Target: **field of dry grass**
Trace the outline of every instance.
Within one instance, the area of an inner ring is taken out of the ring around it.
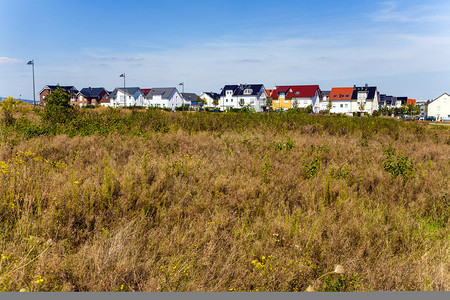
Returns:
[[[37,111],[23,109],[15,113],[15,125],[0,124],[0,291],[223,291],[306,291],[347,291],[450,290],[450,132],[448,128],[376,118],[354,118],[293,114],[289,116],[152,112],[86,111],[90,118],[83,127],[80,122],[44,130]],[[101,124],[121,123],[104,131],[85,129],[98,119]],[[74,134],[68,126],[84,134]]]

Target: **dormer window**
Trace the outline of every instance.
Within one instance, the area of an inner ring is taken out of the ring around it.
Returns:
[[[251,95],[253,91],[252,89],[245,89],[243,94],[246,95]]]

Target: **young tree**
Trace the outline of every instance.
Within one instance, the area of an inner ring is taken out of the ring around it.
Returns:
[[[245,101],[242,97],[239,101],[239,105],[241,108],[245,105]]]
[[[202,98],[199,97],[201,96],[198,96],[195,101],[195,102],[199,103],[199,109],[200,111],[203,106],[203,109],[206,104],[206,101]],[[201,104],[203,105],[200,105]]]
[[[51,93],[51,94],[46,97],[46,104],[44,108],[43,117],[48,121],[54,124],[59,123],[63,123],[69,120],[73,113],[74,109],[70,102],[70,97],[63,88],[58,88]]]
[[[361,101],[359,106],[360,116],[363,116],[364,114],[365,105],[363,101]]]
[[[327,109],[327,113],[330,113],[332,108],[332,102],[329,100],[326,107]]]
[[[266,107],[267,111],[273,110],[272,109],[272,100],[268,98],[266,100]]]
[[[214,106],[215,107],[217,108],[219,104],[219,98],[215,98],[212,103]]]

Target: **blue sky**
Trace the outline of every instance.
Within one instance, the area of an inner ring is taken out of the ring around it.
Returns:
[[[110,90],[124,84],[120,74],[125,73],[127,86],[138,86],[142,88],[175,86],[184,81],[186,92],[217,91],[226,84],[243,83],[263,83],[266,88],[287,84],[319,84],[323,91],[334,87],[360,85],[376,85],[381,93],[420,99],[433,99],[450,90],[450,2],[446,0],[413,1],[274,1],[270,0],[256,1],[196,1],[118,1],[90,0],[54,1],[0,0],[1,23],[0,30],[0,96],[11,96],[32,99],[32,67],[25,64],[31,59],[35,59],[36,93],[47,84],[73,85],[78,88],[102,86]]]

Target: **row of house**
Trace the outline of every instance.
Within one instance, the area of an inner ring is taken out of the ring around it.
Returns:
[[[294,108],[311,108],[312,112],[317,113],[328,110],[332,113],[351,114],[357,112],[369,114],[384,107],[393,108],[408,104],[416,105],[416,100],[405,97],[397,97],[384,94],[380,94],[376,86],[370,86],[336,87],[328,91],[322,91],[318,85],[287,85],[277,86],[273,89],[266,89],[263,84],[239,84],[235,85],[225,85],[219,93],[211,92],[203,92],[198,96],[194,93],[180,93],[175,87],[163,88],[141,88],[137,87],[117,88],[112,91],[108,91],[104,88],[83,88],[80,92],[73,86],[46,85],[40,92],[40,103],[45,104],[45,97],[58,88],[64,89],[71,97],[71,103],[78,106],[97,105],[112,107],[135,106],[168,108],[173,109],[183,106],[199,106],[204,105],[197,102],[200,97],[206,107],[214,108],[224,111],[228,109],[248,107],[257,112],[267,111],[269,107],[275,110],[286,110]],[[450,102],[449,96],[445,94],[429,104],[428,115],[444,118],[450,118],[450,113],[446,110]]]
[[[266,110],[268,106],[275,110],[286,110],[296,108],[305,108],[310,107],[313,112],[317,113],[328,110],[332,113],[352,114],[356,112],[360,112],[371,114],[375,111],[383,107],[399,107],[405,104],[415,103],[415,100],[404,97],[397,97],[382,95],[381,96],[376,86],[369,86],[367,85],[360,87],[355,86],[334,88],[330,91],[322,91],[318,85],[290,85],[276,86],[275,89],[265,89],[262,84],[257,85],[253,84],[245,84],[241,85],[227,85],[221,89],[221,94],[210,92],[201,94],[200,98],[204,99],[208,107],[216,107],[223,111],[229,108],[239,108],[243,106],[249,106],[255,109],[256,112]]]
[[[175,87],[165,88],[156,88],[142,89],[138,87],[121,88],[117,88],[112,91],[107,91],[104,87],[96,88],[83,88],[80,92],[73,86],[46,85],[40,92],[40,103],[45,104],[45,99],[50,93],[58,88],[65,90],[70,96],[70,103],[74,105],[84,106],[91,105],[99,105],[109,107],[138,106],[148,107],[150,106],[173,109],[185,105],[191,104],[193,99],[197,99],[197,95],[192,93],[180,93]]]

